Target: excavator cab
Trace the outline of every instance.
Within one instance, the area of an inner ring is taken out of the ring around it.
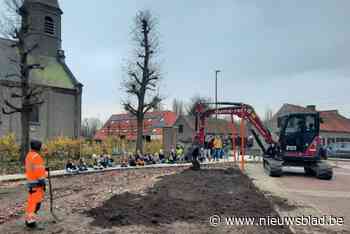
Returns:
[[[319,137],[320,122],[320,118],[319,113],[294,113],[282,116],[278,119],[278,123],[280,131],[280,136],[279,140],[282,153],[283,157],[290,160],[299,160],[308,161],[317,160],[320,142]]]

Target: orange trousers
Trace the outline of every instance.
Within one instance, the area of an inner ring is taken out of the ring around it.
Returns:
[[[43,187],[34,187],[31,192],[28,193],[27,205],[26,210],[26,221],[31,222],[35,222],[37,217],[36,216],[36,215],[40,208],[41,204],[42,200],[43,202],[45,192]]]

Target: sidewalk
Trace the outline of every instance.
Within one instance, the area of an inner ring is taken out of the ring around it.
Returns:
[[[122,170],[143,169],[151,169],[169,167],[189,167],[193,165],[190,163],[181,163],[179,164],[158,164],[141,166],[131,167],[122,167],[119,165],[114,167],[106,168],[101,170],[97,170],[90,168],[89,167],[88,171],[80,172],[75,174],[69,173],[64,170],[59,170],[49,172],[52,177],[69,176],[84,174],[96,173],[108,171]],[[15,174],[11,175],[0,175],[0,183],[5,182],[12,182],[25,180],[25,175],[23,174]],[[201,165],[205,165],[217,163],[234,162],[233,158],[231,157],[227,160],[222,160],[215,162],[209,162],[201,163]],[[260,156],[255,159],[248,155],[245,156],[245,161],[247,162],[256,161],[260,161]],[[237,157],[237,162],[239,162],[240,157]]]

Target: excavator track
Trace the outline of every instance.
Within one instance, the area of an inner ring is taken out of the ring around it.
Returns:
[[[263,163],[264,169],[266,174],[272,177],[279,177],[283,175],[283,161],[278,160],[271,158],[264,158]]]
[[[323,180],[331,180],[333,176],[333,169],[331,165],[324,161],[318,161],[312,169],[314,170],[315,174],[316,177]]]

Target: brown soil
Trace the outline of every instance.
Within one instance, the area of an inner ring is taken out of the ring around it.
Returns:
[[[271,226],[223,226],[213,227],[209,225],[209,217],[213,215],[228,216],[252,216],[256,217],[277,216],[270,203],[254,186],[248,178],[237,169],[227,168],[227,166],[220,166],[220,168],[209,168],[197,171],[182,168],[170,169],[158,169],[116,172],[108,172],[99,174],[59,178],[54,180],[56,203],[56,211],[62,221],[56,224],[50,223],[47,201],[44,205],[44,217],[42,222],[45,227],[45,231],[40,233],[192,233],[291,233],[287,227]],[[24,233],[22,225],[23,218],[15,216],[0,225],[0,233]],[[12,206],[23,202],[23,196],[12,194],[13,200],[9,197],[13,191],[12,186],[6,193],[7,197],[1,197],[0,209]]]

